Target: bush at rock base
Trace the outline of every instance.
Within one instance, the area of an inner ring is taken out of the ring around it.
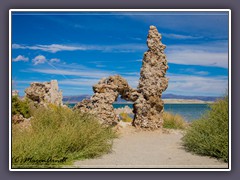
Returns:
[[[228,135],[229,131],[228,122],[228,96],[215,102],[214,104],[210,105],[210,109],[208,113],[207,113],[198,120],[194,121],[188,129],[183,139],[184,144],[187,150],[203,155],[207,155],[222,159],[226,162],[228,161]]]
[[[19,96],[13,96],[12,99],[12,115],[18,115],[16,114],[23,115],[24,118],[29,118],[31,116],[30,113],[29,104],[28,100],[21,100],[17,97]]]
[[[177,114],[173,114],[168,112],[164,112],[163,115],[163,128],[174,129],[185,129],[187,125],[187,124],[183,117]]]
[[[124,122],[131,122],[134,120],[127,114],[129,113],[120,113],[119,115],[121,120]]]
[[[12,164],[13,168],[54,168],[62,165],[71,163],[73,160],[91,158],[98,156],[111,151],[112,141],[116,136],[115,132],[110,128],[104,127],[100,125],[97,119],[91,115],[87,114],[82,114],[76,111],[74,112],[67,108],[58,107],[57,109],[53,108],[48,109],[40,108],[36,110],[31,121],[31,126],[25,129],[19,128],[19,125],[12,125]]]

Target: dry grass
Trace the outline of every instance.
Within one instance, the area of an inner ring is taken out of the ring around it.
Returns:
[[[121,113],[119,114],[122,121],[125,122],[131,122],[134,120],[126,113]]]
[[[71,163],[73,160],[91,158],[98,156],[111,151],[112,141],[116,136],[112,129],[101,126],[96,118],[88,114],[82,114],[78,112],[74,112],[68,108],[54,107],[53,108],[47,109],[40,108],[35,111],[34,116],[31,120],[31,127],[22,129],[15,125],[12,126],[12,164],[13,168],[54,168],[62,165]]]
[[[163,115],[163,121],[164,119],[163,126],[164,128],[175,129],[185,129],[187,126],[187,124],[183,117],[177,114],[173,114],[168,112],[164,112]]]

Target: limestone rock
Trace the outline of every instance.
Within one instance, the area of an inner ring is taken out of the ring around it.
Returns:
[[[116,101],[119,95],[123,98],[127,100],[135,101],[138,97],[139,96],[136,90],[135,90],[130,87],[125,79],[118,75],[114,75],[116,76],[109,76],[111,77],[101,79],[98,83],[93,86],[94,95],[89,99],[91,100],[84,100],[81,102],[75,105],[73,109],[76,110],[78,109],[83,112],[88,112],[96,115],[100,120],[102,124],[111,125],[116,125],[118,122],[118,118],[116,112],[115,112],[112,104]]]
[[[12,90],[12,96],[19,96],[19,91],[17,90]]]
[[[29,86],[26,90],[25,88],[25,97],[41,105],[52,104],[59,105],[63,105],[62,98],[62,92],[58,90],[58,84],[57,80],[51,80],[51,82],[42,82],[44,83],[35,82],[31,83],[30,88]]]
[[[12,123],[14,124],[18,124],[22,122],[24,122],[25,118],[22,116],[24,115],[18,114],[14,115],[12,117]]]
[[[166,56],[164,53],[166,46],[161,43],[161,36],[158,32],[155,26],[150,26],[150,28],[147,40],[148,50],[144,54],[140,76],[139,84],[138,86],[138,90],[141,94],[134,104],[134,111],[135,115],[133,123],[134,126],[142,128],[148,128],[152,129],[161,128],[163,121],[162,117],[163,107],[162,92],[166,90],[168,86],[168,80],[165,76],[168,68]]]
[[[130,87],[125,79],[118,75],[112,76],[105,78],[101,79],[97,84],[93,86],[94,95],[92,96],[90,100],[84,100],[76,105],[75,104],[74,110],[78,109],[83,112],[88,112],[96,115],[100,120],[103,124],[110,125],[116,125],[119,120],[117,115],[118,111],[114,111],[112,104],[116,101],[119,95],[125,100],[134,102],[133,107],[134,119],[132,124],[136,127],[142,128],[153,129],[162,128],[163,120],[162,115],[163,111],[163,107],[162,92],[166,90],[168,86],[168,80],[165,76],[168,68],[166,56],[164,53],[166,46],[161,43],[161,36],[158,32],[155,26],[150,26],[150,28],[147,40],[148,50],[144,54],[140,76],[139,84],[137,90]]]
[[[126,107],[114,109],[115,113],[118,115],[122,113],[131,114],[133,114],[133,109],[132,109],[128,106],[124,106]]]

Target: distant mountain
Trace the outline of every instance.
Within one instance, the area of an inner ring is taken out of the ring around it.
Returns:
[[[188,100],[190,99],[206,101],[215,101],[215,100],[220,98],[222,97],[208,96],[186,96],[182,95],[168,94],[163,94],[162,97],[164,99],[188,99]],[[90,99],[91,95],[78,95],[74,96],[64,96],[63,98],[63,102],[70,102],[68,103],[75,102],[79,102],[83,100],[84,99]],[[117,102],[126,102],[125,100],[120,98],[119,96]]]
[[[84,99],[90,99],[91,95],[77,95],[75,96],[64,96],[63,98],[63,102],[79,102],[83,100]]]
[[[186,96],[182,95],[168,94],[163,94],[162,97],[164,99],[192,99],[206,101],[216,101],[214,100],[218,99],[222,97],[208,96]]]

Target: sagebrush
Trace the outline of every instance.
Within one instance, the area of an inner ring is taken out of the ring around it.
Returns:
[[[94,116],[70,110],[69,108],[56,107],[54,108],[40,108],[36,110],[32,119],[31,120],[31,127],[23,129],[18,127],[18,125],[13,125],[12,130],[12,162],[13,168],[51,168],[58,167],[61,165],[71,163],[73,160],[91,158],[107,153],[111,151],[112,141],[116,136],[115,132],[111,128],[105,127],[99,123],[97,119]]]
[[[13,96],[12,99],[12,115],[20,114],[24,116],[22,117],[29,118],[31,116],[30,113],[29,105],[29,101],[27,99],[23,100],[22,100],[17,96]]]
[[[212,156],[223,160],[228,163],[228,135],[229,131],[228,120],[228,96],[226,96],[222,99],[220,99],[210,106],[210,110],[205,114],[198,120],[194,121],[191,125],[187,130],[185,135],[183,138],[183,142],[187,150],[194,152],[198,154]]]

